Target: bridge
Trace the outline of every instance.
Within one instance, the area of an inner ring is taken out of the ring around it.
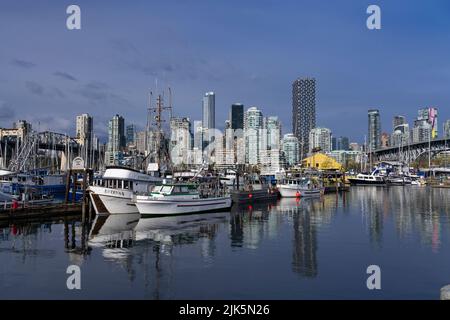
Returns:
[[[435,139],[430,142],[426,141],[426,142],[413,143],[405,145],[385,148],[379,149],[371,153],[373,160],[378,161],[394,161],[413,162],[423,156],[428,156],[430,145],[431,147],[431,158],[442,152],[446,151],[450,151],[450,139]]]
[[[76,139],[64,134],[48,131],[43,132],[34,132],[27,135],[23,141],[20,140],[13,136],[9,137],[6,137],[0,141],[0,150],[7,154],[8,162],[8,169],[14,171],[19,171],[26,170],[36,158],[39,154],[46,151],[50,152],[49,157],[58,157],[57,153],[60,153],[59,157],[68,157],[69,162],[73,158],[80,155],[85,152],[82,145],[79,144]],[[94,153],[94,159],[98,159],[99,155],[97,150]]]

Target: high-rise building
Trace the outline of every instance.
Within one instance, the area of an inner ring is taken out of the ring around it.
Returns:
[[[282,147],[285,160],[287,168],[288,167],[293,166],[298,164],[299,160],[299,146],[298,139],[294,134],[290,133],[289,134],[285,134],[282,141]]]
[[[443,126],[444,130],[443,135],[445,139],[450,139],[450,119],[449,119],[445,121]]]
[[[260,156],[259,160],[260,162],[261,174],[271,175],[275,174],[280,171],[281,167],[281,144],[280,146],[281,138],[281,123],[277,116],[270,116],[263,119],[263,128],[261,131],[259,152]]]
[[[407,123],[402,123],[404,124],[399,124],[395,127],[391,137],[390,145],[394,147],[397,146],[403,146],[407,145],[410,141],[410,131],[409,124]]]
[[[240,103],[235,103],[231,105],[230,116],[231,128],[235,130],[244,128],[244,105]]]
[[[437,108],[431,107],[429,108],[422,108],[418,110],[418,115],[417,119],[419,127],[421,121],[423,125],[425,121],[429,124],[431,131],[431,139],[434,139],[438,137],[438,113]]]
[[[292,122],[294,135],[298,138],[301,148],[300,154],[304,157],[310,149],[309,140],[309,136],[311,129],[315,128],[316,124],[316,97],[315,93],[316,89],[316,80],[313,78],[297,78],[292,85]]]
[[[146,150],[147,150],[146,145],[146,131],[137,131],[135,137],[135,144],[137,152],[142,153],[140,154],[145,154]]]
[[[381,145],[381,122],[379,110],[375,109],[372,109],[368,110],[368,147],[369,151],[373,151],[379,149]]]
[[[412,130],[412,142],[414,143],[427,142],[430,138],[431,140],[432,132],[432,128],[431,124],[427,121],[421,120],[415,120],[414,123],[414,127]]]
[[[361,149],[360,145],[358,143],[354,142],[353,142],[349,144],[349,150],[354,151],[360,151]]]
[[[124,150],[126,143],[124,120],[124,118],[116,114],[109,122],[108,129],[108,146],[107,151],[105,154],[105,160],[106,164],[115,164],[118,160],[122,159],[122,154]]]
[[[215,92],[206,92],[203,98],[203,120],[202,124],[203,130],[203,148],[205,148],[209,143],[213,141],[213,137],[214,133],[213,129],[215,129]]]
[[[263,117],[261,111],[255,107],[251,107],[246,111],[244,118],[244,124],[245,146],[245,155],[246,163],[256,165],[260,163],[260,150],[261,138],[263,126]]]
[[[413,135],[412,139],[414,143],[425,142],[429,140],[429,139],[433,139],[437,138],[438,134],[437,115],[437,108],[423,108],[418,110],[418,114],[417,118],[414,122],[414,127],[412,131],[412,135]]]
[[[197,120],[193,122],[193,151],[192,149],[193,157],[193,163],[197,165],[201,165],[203,162],[203,132],[202,121],[198,120]]]
[[[406,119],[405,117],[401,115],[396,115],[398,116],[394,116],[392,123],[393,132],[394,131],[397,127],[406,123]]]
[[[331,130],[327,128],[323,128],[317,127],[319,128],[315,128],[311,129],[309,139],[309,153],[313,153],[316,150],[320,149],[320,151],[325,153],[330,152],[331,152]]]
[[[135,142],[136,128],[134,124],[132,124],[126,126],[126,146],[135,144]]]
[[[77,138],[79,144],[83,145],[87,145],[90,146],[92,142],[93,124],[93,118],[88,114],[81,114],[76,117],[76,140]]]
[[[390,145],[390,138],[391,138],[389,134],[385,132],[384,131],[381,135],[381,139],[380,137],[381,143],[381,148],[388,148]]]
[[[336,139],[336,149],[334,150],[349,150],[349,138],[347,137],[341,136]]]
[[[170,146],[170,153],[172,162],[174,165],[187,164],[191,164],[190,154],[192,137],[191,128],[191,123],[189,118],[179,118],[173,117],[170,122],[171,133]]]

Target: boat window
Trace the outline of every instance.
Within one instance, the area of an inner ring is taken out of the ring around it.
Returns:
[[[163,193],[170,193],[170,192],[172,188],[171,186],[162,186],[161,191]]]
[[[184,193],[188,193],[189,191],[187,186],[182,186],[181,188],[181,192]]]
[[[175,186],[173,189],[173,193],[180,193],[181,191],[181,190],[179,186]]]
[[[125,181],[127,180],[123,181],[123,188],[125,189],[129,189],[129,181]]]

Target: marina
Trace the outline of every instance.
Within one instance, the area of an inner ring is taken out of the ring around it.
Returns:
[[[161,311],[168,318],[215,318],[256,316],[278,320],[281,310],[294,315],[304,310],[296,300],[450,300],[450,84],[449,5],[443,1],[401,4],[391,0],[367,5],[355,2],[286,1],[274,4],[270,1],[109,2],[91,1],[62,4],[3,0],[0,12],[2,48],[0,60],[0,299],[75,300],[176,300],[165,303],[154,302],[143,305],[147,314]],[[108,311],[129,316],[130,308],[97,308],[103,318]],[[270,300],[291,300],[291,310]]]
[[[228,211],[188,215],[145,218],[138,214],[97,215],[89,222],[83,224],[80,217],[63,217],[46,220],[0,222],[0,259],[3,263],[0,273],[0,297],[4,299],[32,298],[51,299],[249,299],[439,299],[440,288],[449,283],[450,260],[447,253],[450,248],[450,218],[449,189],[417,188],[410,186],[395,186],[384,188],[357,186],[340,195],[328,194],[322,197],[305,199],[285,198],[260,204],[235,205]],[[383,290],[377,292],[366,290],[366,267],[376,260],[383,270]],[[82,291],[65,289],[67,264],[76,264],[82,268]],[[26,282],[27,290],[20,289]]]

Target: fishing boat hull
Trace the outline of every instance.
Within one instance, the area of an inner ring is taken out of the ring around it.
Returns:
[[[230,197],[201,198],[189,200],[185,199],[156,199],[150,196],[137,196],[135,202],[137,209],[141,215],[172,215],[196,213],[217,211],[229,209],[232,205],[232,201]]]
[[[231,196],[233,201],[239,203],[251,202],[258,201],[263,201],[276,200],[278,197],[278,193],[275,189],[271,191],[267,189],[262,189],[264,190],[255,190],[249,191],[239,190],[235,190],[231,191]]]
[[[107,188],[91,186],[89,188],[90,193],[90,197],[92,201],[93,207],[97,215],[108,214],[134,214],[139,212],[136,206],[132,201],[133,195],[132,191],[119,190]]]
[[[308,197],[321,196],[323,193],[323,189],[315,188],[316,189],[311,189],[295,188],[294,186],[286,185],[278,185],[278,189],[280,193],[281,197],[288,198]]]
[[[382,186],[386,185],[386,182],[383,180],[377,181],[379,180],[369,180],[354,178],[348,178],[348,182],[349,181],[351,185],[368,186]]]

